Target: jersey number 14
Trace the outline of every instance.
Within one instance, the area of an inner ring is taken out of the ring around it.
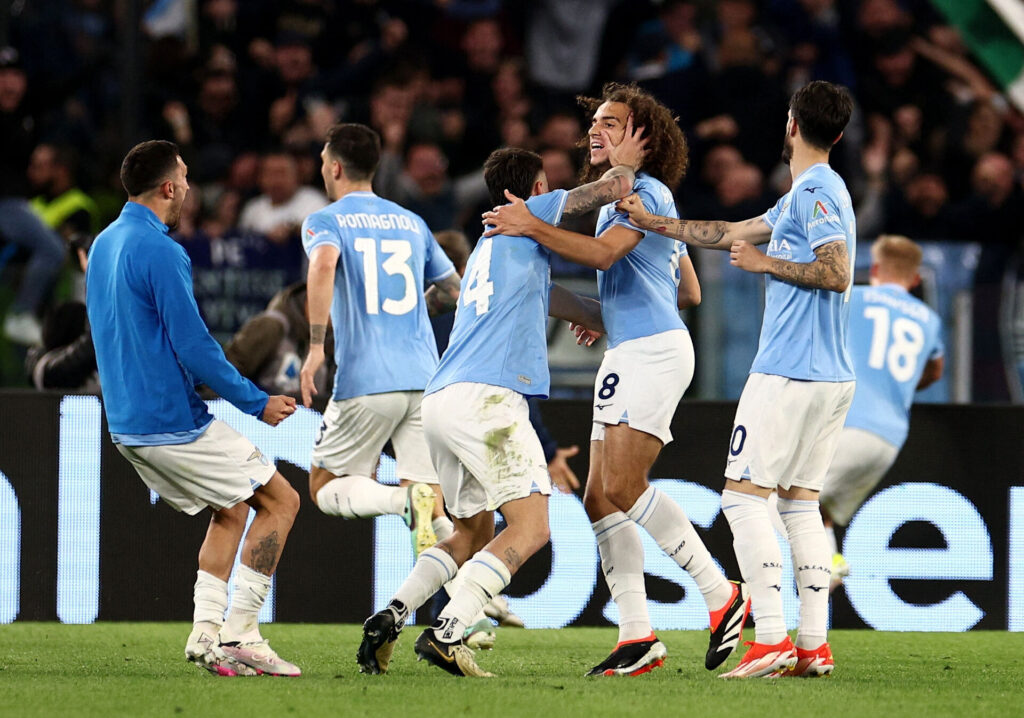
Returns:
[[[492,242],[491,238],[485,238],[478,247],[478,251],[466,280],[466,287],[461,296],[463,306],[475,305],[477,317],[489,311],[489,300],[494,291],[494,286],[490,279],[490,270],[492,251]]]

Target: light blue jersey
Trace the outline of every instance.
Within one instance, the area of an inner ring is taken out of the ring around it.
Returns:
[[[765,309],[758,350],[750,372],[777,375],[797,380],[836,382],[853,381],[855,376],[846,343],[849,308],[849,290],[841,294],[825,289],[813,289],[795,285],[765,274]],[[828,243],[845,241],[850,260],[851,276],[855,252],[856,223],[850,197],[842,178],[824,162],[812,166],[796,178],[792,187],[764,216],[764,220],[773,230],[766,255],[783,260],[804,263],[815,261],[814,250]]]
[[[423,298],[425,283],[439,281],[455,271],[421,217],[370,192],[353,192],[308,217],[302,226],[302,239],[307,254],[325,243],[340,249],[331,310],[337,367],[333,397],[337,400],[392,391],[422,390],[438,364],[436,345]]]
[[[650,231],[643,231],[643,237],[638,245],[606,271],[597,271],[603,321],[607,331],[609,350],[624,341],[686,328],[679,314],[677,303],[677,290],[679,282],[679,257],[688,254],[684,243]],[[679,218],[671,191],[659,181],[642,172],[637,177],[633,189],[649,213],[674,218]],[[596,229],[597,236],[617,224],[635,231],[642,231],[628,221],[628,215],[615,210],[615,202],[602,206]]]
[[[481,238],[468,261],[450,342],[425,393],[430,394],[457,382],[474,382],[507,388],[527,396],[547,397],[550,386],[546,332],[551,281],[549,251],[528,237],[497,235],[490,238]],[[563,189],[526,199],[527,208],[538,218],[551,224],[559,224],[568,193]]]
[[[898,448],[904,443],[908,430],[910,408],[926,363],[943,355],[944,350],[941,337],[941,321],[934,311],[898,284],[885,284],[875,287],[857,286],[852,292],[849,343],[857,378],[857,386],[845,425],[872,432]]]

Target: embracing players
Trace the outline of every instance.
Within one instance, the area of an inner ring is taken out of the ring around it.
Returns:
[[[552,492],[542,448],[529,420],[528,396],[547,397],[549,386],[546,327],[548,314],[603,332],[599,306],[551,283],[549,250],[532,240],[511,234],[481,237],[469,260],[459,296],[459,308],[449,346],[426,390],[423,405],[428,444],[456,530],[454,534],[421,554],[413,570],[386,608],[366,620],[357,658],[363,672],[386,672],[397,638],[410,611],[421,605],[465,565],[461,584],[434,624],[418,637],[414,650],[422,658],[456,675],[486,676],[463,641],[464,630],[490,597],[500,594],[522,564],[549,540],[547,496]],[[541,158],[531,151],[504,148],[491,154],[483,168],[492,201],[501,203],[505,189],[530,197],[528,207],[554,224],[565,216],[587,212],[629,192],[644,144],[631,133],[617,148],[616,166],[600,180],[575,189],[549,192]],[[493,511],[500,509],[508,526],[495,537]]]
[[[608,349],[596,378],[590,468],[584,501],[598,544],[603,572],[620,614],[619,639],[615,650],[587,675],[638,675],[663,664],[667,649],[653,633],[647,612],[642,547],[637,526],[643,527],[666,553],[693,578],[709,609],[711,634],[704,665],[710,670],[722,664],[735,647],[749,606],[739,586],[726,580],[680,506],[648,483],[648,473],[663,445],[672,440],[670,422],[694,372],[694,353],[689,333],[678,313],[679,284],[693,288],[682,293],[699,296],[696,277],[684,244],[656,230],[636,227],[610,203],[601,209],[595,238],[553,227],[518,200],[484,215],[496,227],[485,233],[523,234],[568,259],[597,269],[603,319],[608,332]],[[608,164],[611,145],[630,133],[632,123],[643,127],[648,143],[642,171],[637,176],[633,198],[650,213],[677,217],[672,191],[684,174],[688,158],[686,140],[669,110],[637,86],[606,84],[601,98],[582,101],[594,115],[587,139],[589,150],[586,177],[602,171]]]

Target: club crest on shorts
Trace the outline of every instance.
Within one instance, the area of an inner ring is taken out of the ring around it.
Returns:
[[[253,452],[248,456],[247,461],[252,461],[258,459],[260,463],[266,466],[269,462],[263,454],[258,448],[254,448]]]

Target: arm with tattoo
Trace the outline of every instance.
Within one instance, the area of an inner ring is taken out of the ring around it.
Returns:
[[[460,278],[457,273],[453,273],[432,284],[424,294],[429,316],[433,316],[455,310],[460,293]]]
[[[834,241],[823,245],[814,250],[816,259],[810,262],[794,262],[766,256],[747,242],[737,241],[731,248],[731,264],[755,273],[768,273],[783,281],[800,286],[815,289],[824,289],[840,293],[844,292],[849,286],[851,277],[850,260],[845,241]]]
[[[639,197],[634,194],[623,199],[617,204],[616,209],[629,214],[630,222],[639,228],[679,240],[693,246],[713,249],[728,250],[734,241],[742,240],[755,244],[762,244],[770,241],[772,229],[761,216],[738,222],[686,220],[655,215],[648,212]]]
[[[568,192],[562,215],[564,217],[572,217],[584,214],[599,207],[627,196],[631,192],[635,178],[635,173],[632,167],[621,165],[610,168],[599,180],[578,187]]]

